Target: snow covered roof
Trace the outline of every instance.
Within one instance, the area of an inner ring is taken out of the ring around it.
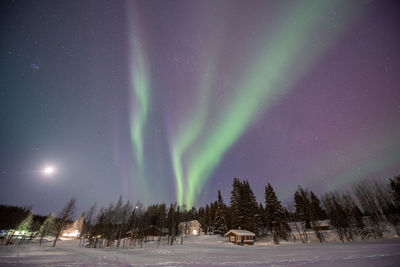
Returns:
[[[230,233],[232,233],[239,236],[255,236],[255,234],[249,231],[245,230],[231,229],[233,230],[231,230],[224,235],[226,236]]]
[[[194,226],[201,226],[201,224],[197,221],[199,220],[191,220],[193,221],[188,221],[179,223],[179,225]]]

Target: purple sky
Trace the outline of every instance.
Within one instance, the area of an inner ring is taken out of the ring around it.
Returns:
[[[321,194],[330,190],[342,189],[364,178],[385,179],[400,174],[400,37],[398,33],[400,5],[395,1],[354,1],[351,6],[344,1],[338,1],[329,8],[321,6],[315,9],[322,14],[307,13],[313,1],[80,1],[16,1],[1,3],[1,26],[0,62],[1,70],[0,97],[0,203],[21,205],[33,204],[35,211],[43,214],[60,209],[71,196],[77,197],[79,209],[85,209],[97,200],[100,205],[115,201],[121,193],[126,199],[148,203],[178,201],[179,193],[173,157],[183,139],[195,127],[194,139],[182,153],[180,160],[183,172],[183,199],[190,199],[193,194],[195,206],[216,200],[218,188],[222,191],[225,201],[229,202],[233,177],[248,179],[259,202],[263,201],[264,185],[270,182],[283,202],[290,201],[297,186],[301,185]],[[214,147],[217,155],[221,142],[214,142],[213,135],[230,136],[230,131],[217,127],[236,112],[236,95],[242,97],[244,103],[257,103],[251,117],[242,117],[239,112],[237,123],[245,125],[226,148],[221,148],[221,156],[211,163],[198,155],[209,147]],[[284,40],[291,34],[298,34],[293,29],[303,18],[306,22],[297,42],[286,46]],[[57,166],[58,173],[51,178],[42,176],[40,170],[47,161]],[[252,81],[261,81],[262,101],[253,100]],[[269,71],[257,68],[258,64],[279,73],[273,87],[268,89]],[[272,60],[274,53],[286,54],[294,54],[286,61]],[[198,180],[189,173],[201,169]],[[197,192],[190,192],[190,183],[195,183]]]

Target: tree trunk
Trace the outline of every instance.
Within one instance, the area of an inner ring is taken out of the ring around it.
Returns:
[[[58,233],[55,237],[53,244],[53,248],[54,246],[55,248],[56,244],[59,234]]]

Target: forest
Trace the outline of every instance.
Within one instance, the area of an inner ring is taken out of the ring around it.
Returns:
[[[326,222],[328,222],[328,228],[333,231],[341,242],[349,242],[359,240],[385,238],[385,232],[391,231],[398,236],[400,235],[400,175],[385,181],[364,180],[355,184],[346,191],[328,192],[319,197],[312,191],[300,186],[293,195],[293,200],[283,206],[270,183],[266,184],[263,204],[257,201],[248,181],[234,178],[229,205],[222,198],[219,190],[217,200],[199,208],[182,206],[172,203],[168,206],[164,203],[145,206],[139,202],[135,204],[123,200],[122,196],[114,203],[98,208],[96,203],[81,215],[77,223],[80,230],[80,245],[95,248],[111,247],[126,248],[142,245],[150,240],[156,240],[160,243],[172,245],[180,240],[176,237],[180,235],[179,223],[194,220],[198,220],[202,226],[203,234],[215,234],[224,235],[229,229],[241,229],[250,231],[256,234],[256,239],[270,238],[277,245],[281,240],[308,243],[313,235],[320,242],[326,242]],[[76,208],[76,199],[72,197],[57,216],[53,213],[46,216],[34,215],[31,207],[23,207],[0,205],[0,213],[1,245],[8,245],[22,242],[40,238],[40,245],[43,238],[51,237],[54,247],[65,228],[73,222]]]

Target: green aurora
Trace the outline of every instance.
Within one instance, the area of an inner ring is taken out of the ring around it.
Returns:
[[[305,4],[299,2],[289,11],[281,25],[272,36],[267,37],[264,48],[256,54],[252,62],[248,64],[250,68],[244,71],[244,75],[237,87],[233,96],[224,110],[217,115],[217,121],[211,129],[207,132],[206,137],[198,146],[188,164],[186,178],[187,188],[182,192],[182,183],[177,189],[178,200],[184,195],[186,207],[191,207],[201,192],[208,178],[226,153],[244,133],[250,124],[254,122],[261,113],[269,108],[276,100],[284,95],[291,89],[291,85],[305,73],[325,50],[326,44],[338,37],[343,30],[354,18],[355,13],[351,12],[352,6],[348,5],[348,13],[353,15],[342,20],[335,31],[330,31],[329,37],[324,34],[324,21],[327,14],[342,6],[340,2],[324,1],[319,1]],[[196,125],[205,123],[201,121],[192,121],[192,125],[183,128],[191,129],[188,134],[190,142],[198,135]],[[321,43],[311,47],[309,41],[312,34],[320,34]],[[183,180],[183,175],[180,171],[178,181]]]

